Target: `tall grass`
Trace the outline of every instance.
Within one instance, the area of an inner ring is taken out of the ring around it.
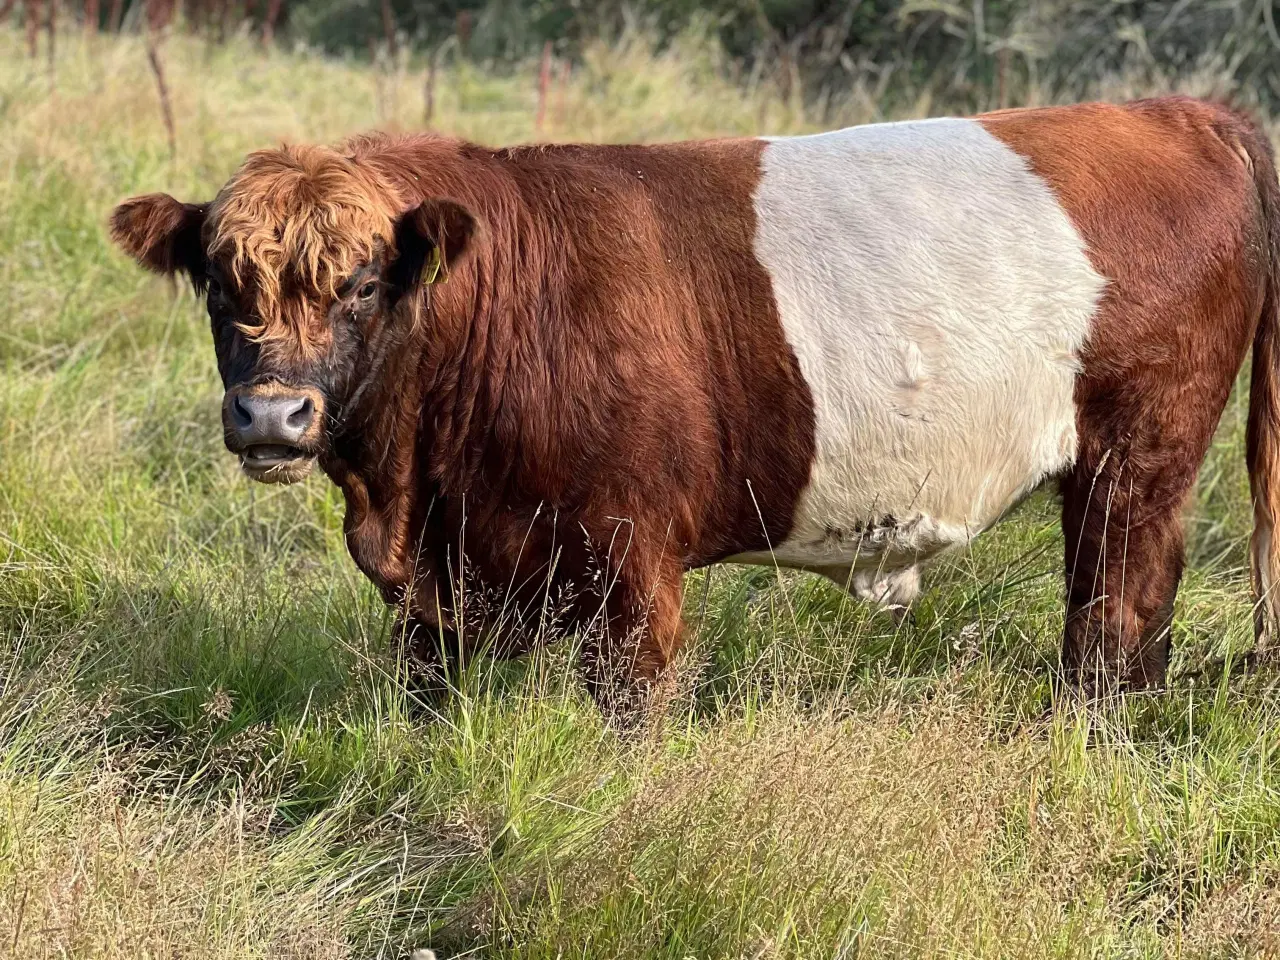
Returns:
[[[1280,955],[1280,715],[1273,672],[1236,677],[1222,667],[1251,644],[1244,545],[1249,525],[1241,398],[1229,406],[1189,515],[1191,566],[1178,604],[1173,689],[1088,709],[1053,703],[1049,683],[1061,628],[1060,535],[1046,494],[969,551],[934,568],[913,619],[898,625],[815,578],[727,567],[689,577],[691,642],[678,701],[640,734],[621,739],[603,725],[575,679],[565,644],[508,665],[477,664],[439,710],[416,703],[397,683],[386,614],[341,544],[341,499],[320,477],[290,488],[249,487],[219,446],[217,379],[205,319],[189,292],[144,276],[109,247],[102,226],[111,204],[131,193],[165,188],[184,198],[207,198],[246,150],[283,138],[326,139],[371,126],[412,128],[421,113],[421,76],[173,36],[164,49],[177,123],[177,159],[171,161],[142,43],[128,39],[61,43],[54,91],[43,68],[23,59],[17,33],[0,30],[0,489],[0,947],[19,957],[397,957],[426,944],[448,957],[1223,957]],[[723,81],[714,52],[693,45],[658,56],[633,41],[594,50],[550,114],[549,137],[617,140],[811,128],[802,110]],[[462,64],[439,77],[437,125],[491,143],[532,137],[533,68],[499,79]],[[869,119],[880,107],[850,102],[842,119]]]

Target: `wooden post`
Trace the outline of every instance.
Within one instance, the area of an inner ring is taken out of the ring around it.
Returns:
[[[167,24],[171,0],[146,0],[147,39],[146,43],[148,60],[155,79],[161,106],[163,120],[166,130],[171,161],[176,157],[176,132],[170,96],[159,54],[159,44],[163,27]]]
[[[177,0],[147,0],[147,6],[148,22],[151,30],[158,35],[156,40],[160,40],[159,36],[172,22]]]
[[[781,51],[779,85],[779,95],[785,107],[789,108],[791,104],[792,88],[792,77],[790,47],[783,45]]]
[[[571,70],[571,63],[566,59],[561,65],[555,109],[553,115],[553,125],[562,130],[566,121],[566,100]]]
[[[232,15],[233,5],[232,0],[213,0],[213,16],[215,20],[213,27],[214,38],[217,43],[224,43],[230,29],[230,19]]]
[[[460,48],[465,54],[471,33],[472,25],[472,12],[469,10],[462,10],[457,13],[455,31],[458,38]]]
[[[95,34],[99,28],[100,4],[99,0],[85,0],[84,9],[84,29],[87,34]]]
[[[26,12],[26,33],[29,56],[34,59],[38,53],[38,40],[41,0],[25,0]]]
[[[56,30],[57,26],[57,0],[47,0],[48,4],[47,27],[47,59],[51,90],[55,85]]]
[[[123,0],[112,0],[112,4],[109,17],[108,28],[112,33],[119,33],[122,27],[123,13]]]
[[[424,94],[424,126],[429,129],[432,123],[435,103],[435,91],[437,68],[440,48],[438,45],[429,57]]]
[[[1002,47],[998,54],[998,104],[1000,109],[1008,107],[1008,87],[1007,78],[1009,62],[1009,51],[1008,47]]]
[[[370,57],[375,88],[374,94],[375,104],[375,110],[379,124],[384,123],[386,115],[385,109],[381,59],[378,43],[374,37],[370,36],[368,42]]]
[[[393,65],[396,59],[397,53],[395,22],[390,0],[381,0],[381,12],[388,55]]]
[[[275,25],[278,19],[283,4],[283,0],[269,0],[263,30],[263,47],[270,47],[273,42]]]
[[[552,45],[550,41],[546,41],[543,50],[539,72],[537,91],[537,100],[535,120],[535,132],[540,134],[543,130],[545,119],[547,95],[550,81],[551,67],[551,57]]]

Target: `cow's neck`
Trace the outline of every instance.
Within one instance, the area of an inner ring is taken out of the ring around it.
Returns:
[[[451,500],[469,499],[497,481],[512,450],[495,448],[493,435],[496,418],[518,419],[524,415],[510,375],[518,338],[525,337],[524,346],[536,350],[547,311],[544,277],[556,272],[551,261],[555,256],[535,235],[547,226],[537,221],[520,198],[504,192],[500,177],[486,196],[480,192],[466,199],[488,225],[485,237],[450,281],[431,289],[435,303],[427,322],[430,330],[420,374],[426,387],[421,399],[424,478]]]
[[[375,349],[371,369],[350,414],[350,422],[333,462],[325,468],[343,491],[346,502],[344,531],[349,549],[358,566],[375,583],[389,602],[398,603],[413,574],[418,546],[413,532],[418,466],[419,424],[426,384],[422,375],[423,350],[420,335],[399,334],[392,328],[382,350]]]
[[[431,308],[422,319],[420,338],[396,346],[362,399],[350,433],[359,439],[350,458],[330,474],[342,487],[347,500],[346,537],[355,561],[389,599],[400,600],[399,589],[415,578],[420,584],[431,558],[420,556],[419,545],[429,513],[444,539],[456,543],[463,503],[472,512],[501,499],[506,505],[524,492],[514,473],[520,450],[507,441],[511,426],[529,416],[546,416],[558,388],[551,384],[540,394],[512,369],[516,352],[522,352],[521,366],[550,369],[546,331],[556,326],[556,311],[564,308],[551,279],[563,275],[564,243],[582,226],[559,222],[555,204],[539,205],[500,167],[473,163],[447,194],[477,212],[485,225],[484,236],[446,283],[430,288]],[[410,200],[422,200],[409,182],[397,185]],[[498,420],[509,429],[496,438]],[[555,502],[532,505],[555,508]]]

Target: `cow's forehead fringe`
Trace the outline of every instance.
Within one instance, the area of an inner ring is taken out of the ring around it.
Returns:
[[[401,204],[392,187],[371,168],[339,150],[324,147],[291,145],[251,153],[216,198],[211,211],[210,255],[225,256],[238,286],[255,285],[255,318],[242,326],[248,336],[260,342],[293,342],[305,356],[322,350],[327,336],[321,313],[313,303],[337,296],[337,288],[360,264],[371,259],[380,241],[389,252],[394,240],[393,222]]]

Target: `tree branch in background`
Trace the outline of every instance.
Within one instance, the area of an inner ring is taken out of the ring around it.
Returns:
[[[100,14],[100,0],[85,0],[84,7],[84,29],[87,34],[94,34],[98,30]]]
[[[123,0],[112,0],[112,3],[109,16],[108,27],[113,33],[119,33],[121,29],[123,17]]]
[[[16,0],[4,0],[0,5],[0,23],[1,23],[9,18],[16,3]]]

